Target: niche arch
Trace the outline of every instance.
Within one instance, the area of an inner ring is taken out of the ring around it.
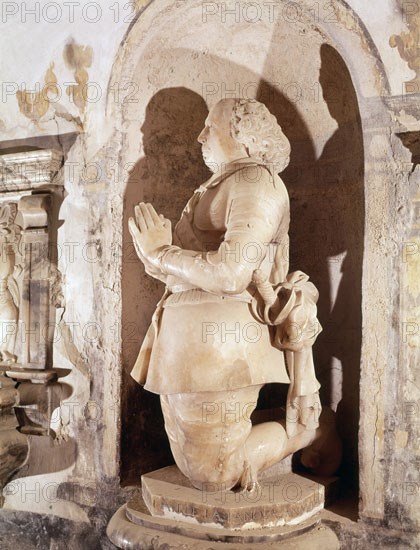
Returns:
[[[383,103],[369,99],[388,96],[389,88],[379,55],[364,26],[345,2],[335,2],[334,20],[314,19],[311,2],[301,1],[302,13],[297,21],[263,19],[254,23],[212,17],[204,20],[201,0],[182,3],[171,0],[154,0],[139,15],[124,38],[114,64],[108,89],[107,116],[113,117],[115,130],[107,146],[123,167],[130,167],[127,180],[111,182],[111,194],[124,201],[112,214],[122,218],[120,247],[129,251],[128,217],[135,202],[147,200],[175,221],[192,190],[208,177],[195,141],[209,106],[229,93],[259,98],[273,111],[292,143],[292,162],[284,177],[292,201],[292,266],[308,272],[323,294],[321,322],[333,318],[333,332],[325,325],[324,335],[336,337],[335,343],[320,339],[316,352],[318,360],[327,367],[320,377],[328,399],[338,401],[332,375],[339,376],[338,363],[357,346],[361,364],[355,365],[355,353],[341,384],[346,385],[351,428],[346,440],[348,452],[359,457],[360,515],[381,519],[384,511],[384,384],[387,361],[396,355],[396,333],[383,319],[391,318],[396,304],[388,298],[393,295],[392,264],[384,243],[377,240],[382,230],[394,224],[386,172],[378,186],[375,169],[389,149],[389,115]],[[139,263],[128,259],[132,252],[122,252],[122,327],[121,432],[120,458],[122,483],[129,483],[141,473],[165,465],[170,457],[164,434],[157,399],[134,384],[128,377],[162,288],[145,276]],[[372,141],[384,143],[383,152],[372,161]],[[354,309],[351,326],[343,324],[347,306]],[[355,289],[357,306],[344,298]],[[340,342],[348,336],[351,341],[346,352]],[[339,87],[346,78],[344,105]],[[358,395],[360,378],[360,406],[350,404]],[[344,187],[333,188],[338,177]],[[350,202],[344,200],[340,190],[345,190]],[[305,243],[307,250],[298,250],[298,243]],[[327,346],[326,358],[319,345]],[[327,242],[320,232],[326,227]],[[337,237],[344,230],[344,243]],[[345,157],[344,166],[336,160]],[[348,468],[355,474],[354,464]]]

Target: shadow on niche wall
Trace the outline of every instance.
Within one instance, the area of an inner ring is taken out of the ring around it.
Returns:
[[[160,406],[159,396],[146,391],[131,378],[130,374],[156,305],[164,290],[163,284],[146,275],[142,264],[136,257],[128,230],[128,218],[133,215],[134,206],[140,201],[151,202],[158,212],[171,219],[173,226],[177,222],[186,203],[196,187],[211,177],[202,159],[201,147],[197,139],[208,113],[206,104],[201,96],[184,87],[161,89],[148,104],[143,125],[139,129],[143,137],[144,157],[140,159],[131,171],[124,199],[123,236],[124,242],[122,284],[123,316],[123,356],[121,454],[121,479],[123,484],[138,482],[141,474],[173,463]]]
[[[349,72],[342,58],[333,47],[323,43],[320,50],[321,62],[319,79],[323,97],[331,116],[339,126],[326,143],[318,160],[308,157],[304,147],[297,160],[293,158],[289,169],[290,179],[285,171],[284,176],[291,198],[290,259],[290,270],[300,269],[308,274],[319,290],[318,317],[323,329],[314,346],[314,359],[318,378],[321,384],[321,404],[337,406],[337,424],[344,443],[344,456],[342,468],[343,479],[357,488],[360,360],[361,356],[361,292],[364,228],[364,157],[362,129],[356,94]]]
[[[341,278],[334,301],[323,286],[318,287],[325,295],[320,312],[323,318],[328,320],[320,337],[316,358],[320,368],[330,368],[330,374],[326,378],[321,395],[326,403],[334,399],[332,390],[336,360],[341,361],[342,377],[341,399],[337,408],[337,423],[344,442],[343,474],[357,486],[358,458],[359,395],[362,328],[361,302],[362,298],[362,272],[365,210],[364,205],[364,153],[362,128],[356,93],[346,64],[337,51],[325,43],[321,48],[320,82],[324,99],[331,115],[339,126],[325,145],[317,164],[319,210],[328,222],[328,235],[318,235],[327,261],[324,281],[329,281],[329,264],[334,266],[333,256],[340,256]]]
[[[343,478],[356,489],[358,485],[358,439],[361,342],[361,291],[364,231],[364,157],[362,131],[357,99],[351,77],[343,59],[333,47],[323,43],[320,50],[321,63],[319,79],[322,95],[330,115],[337,123],[338,127],[325,144],[320,157],[316,158],[313,142],[296,111],[266,83],[262,82],[257,96],[276,117],[290,141],[292,149],[289,167],[281,174],[289,193],[291,206],[290,247],[290,271],[299,270],[306,272],[319,290],[318,317],[323,329],[314,346],[314,360],[319,381],[322,404],[337,407],[337,424],[344,443]],[[277,385],[268,385],[263,389],[260,400],[272,406],[284,404],[286,397],[285,388]]]
[[[347,473],[355,474],[357,470],[357,446],[358,400],[361,330],[361,276],[363,236],[363,148],[360,121],[356,97],[350,76],[343,61],[333,48],[325,45],[321,49],[322,64],[320,78],[323,94],[331,115],[338,122],[338,128],[325,145],[321,157],[317,160],[311,134],[296,106],[275,88],[261,79],[257,96],[277,118],[292,145],[291,164],[282,175],[291,197],[291,270],[300,269],[308,273],[320,291],[319,318],[324,329],[315,347],[315,360],[324,405],[333,402],[336,383],[334,376],[335,361],[341,362],[337,369],[343,381],[339,416],[344,418],[341,428],[348,456]],[[211,176],[203,162],[197,139],[209,111],[202,97],[190,90],[181,87],[160,90],[149,102],[142,128],[144,157],[137,162],[130,175],[124,200],[123,230],[124,234],[122,288],[123,312],[123,357],[121,455],[121,480],[123,484],[138,482],[141,474],[164,466],[173,462],[166,435],[158,396],[145,391],[129,376],[156,304],[163,293],[163,285],[147,276],[133,249],[126,222],[139,201],[152,202],[157,210],[176,223],[192,191]],[[260,397],[259,408],[284,405],[287,388],[280,385],[267,385]],[[341,266],[341,278],[336,297],[332,301],[331,256],[345,256]]]

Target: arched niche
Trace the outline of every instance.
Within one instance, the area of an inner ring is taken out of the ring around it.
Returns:
[[[283,176],[291,198],[292,217],[291,238],[291,268],[306,270],[320,290],[320,319],[325,328],[315,350],[318,374],[323,387],[323,401],[338,407],[338,420],[346,448],[345,477],[359,478],[361,494],[360,515],[378,518],[383,516],[384,405],[382,384],[387,358],[395,354],[395,336],[383,320],[392,315],[394,304],[390,302],[392,262],[377,236],[393,222],[385,175],[381,175],[383,185],[378,185],[375,163],[386,157],[389,147],[388,114],[381,102],[369,100],[389,93],[379,57],[364,28],[345,3],[336,2],[332,15],[314,14],[311,2],[302,1],[296,15],[264,16],[252,22],[243,15],[204,14],[202,1],[154,0],[139,16],[124,39],[112,71],[108,92],[107,115],[113,119],[115,131],[107,146],[128,176],[110,183],[116,206],[113,212],[116,225],[120,216],[123,255],[121,289],[122,347],[120,476],[123,484],[136,480],[141,473],[167,464],[170,458],[157,396],[147,393],[128,377],[163,287],[145,275],[130,246],[127,222],[134,205],[141,200],[153,202],[157,209],[176,222],[192,190],[208,178],[196,139],[209,109],[219,98],[244,95],[262,100],[276,116],[292,144],[291,164]],[[263,397],[269,405],[278,398],[275,387]],[[358,474],[357,455],[361,466]]]

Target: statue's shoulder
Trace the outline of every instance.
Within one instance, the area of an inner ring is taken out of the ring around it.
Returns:
[[[284,199],[288,198],[287,191],[281,178],[264,164],[255,163],[245,165],[240,167],[234,172],[226,177],[224,181],[224,186],[230,195],[245,194],[253,195],[259,197],[268,197],[279,198],[281,195]]]

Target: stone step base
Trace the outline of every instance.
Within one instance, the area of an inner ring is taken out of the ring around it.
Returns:
[[[287,526],[246,530],[234,530],[187,523],[160,517],[151,516],[141,497],[137,497],[136,501],[131,501],[130,505],[123,505],[114,515],[108,525],[107,534],[110,540],[119,548],[123,548],[127,550],[164,549],[178,548],[200,550],[216,550],[230,548],[243,550],[273,548],[284,548],[288,550],[336,550],[340,548],[338,540],[333,531],[326,526],[321,524],[320,513],[316,514],[307,520],[295,526]]]

